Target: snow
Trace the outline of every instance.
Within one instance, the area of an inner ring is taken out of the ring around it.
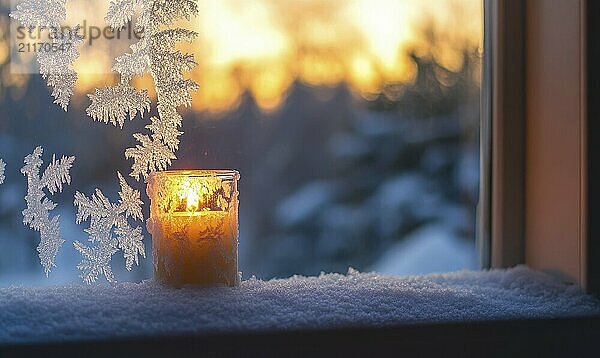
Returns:
[[[30,342],[109,338],[152,335],[253,330],[321,328],[364,325],[377,326],[416,322],[574,316],[600,313],[600,302],[583,292],[576,286],[563,283],[544,273],[533,271],[523,265],[512,269],[482,272],[468,271],[420,276],[392,276],[374,273],[359,273],[351,268],[347,275],[335,274],[324,274],[318,277],[296,277],[266,281],[252,279],[245,281],[237,288],[222,287],[170,289],[151,281],[92,286],[76,285],[45,287],[16,287],[0,288],[0,342]]]
[[[467,268],[476,268],[478,264],[478,257],[474,243],[458,237],[447,225],[437,224],[431,224],[420,229],[408,236],[405,240],[398,243],[388,249],[372,268],[378,272],[393,274],[421,274],[435,272],[447,272]]]

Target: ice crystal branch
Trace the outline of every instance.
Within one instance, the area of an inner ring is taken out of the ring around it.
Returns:
[[[4,184],[3,183],[5,179],[4,173],[5,171],[5,164],[1,158],[0,161],[0,184]]]
[[[20,22],[23,26],[31,28],[40,27],[51,27],[58,28],[61,22],[66,19],[66,0],[26,0],[16,6],[16,11],[11,12],[10,16]]]
[[[95,93],[88,95],[92,102],[85,112],[96,121],[101,121],[105,123],[109,123],[122,128],[125,120],[128,116],[132,119],[139,113],[142,118],[145,111],[150,111],[150,100],[146,90],[139,91],[128,84],[120,84],[114,87],[105,87],[100,89],[96,89]]]
[[[53,155],[52,163],[48,166],[40,177],[40,169],[43,163],[41,157],[43,153],[43,147],[37,147],[32,154],[25,157],[24,165],[21,171],[27,178],[28,190],[25,199],[27,206],[23,213],[23,223],[36,231],[40,232],[40,242],[37,249],[41,263],[47,277],[55,263],[55,257],[64,242],[60,235],[59,216],[50,217],[50,213],[57,205],[47,198],[44,189],[48,190],[51,195],[57,192],[61,192],[64,184],[70,184],[71,179],[69,172],[76,157],[63,157],[59,160]]]
[[[131,19],[134,14],[134,8],[137,4],[139,0],[119,0],[115,1],[111,1],[107,14],[106,18],[105,18],[111,27],[116,30],[119,30],[127,24]]]
[[[71,29],[66,29],[63,31],[55,28],[51,29],[52,47],[38,52],[37,59],[40,65],[40,72],[43,78],[47,80],[48,86],[52,87],[52,95],[55,99],[54,103],[59,104],[66,112],[71,97],[73,94],[74,86],[78,76],[72,67],[74,62],[80,55],[78,47],[83,41],[79,25]]]
[[[54,103],[59,104],[66,112],[78,74],[73,70],[73,64],[80,54],[77,48],[83,41],[79,25],[72,28],[61,28],[60,23],[66,19],[66,0],[27,0],[17,6],[10,16],[19,21],[23,26],[33,29],[37,27],[48,29],[51,41],[49,46],[42,46],[37,55],[37,60],[40,66],[40,73],[47,82],[48,86],[52,88],[52,95],[55,99]]]
[[[138,133],[133,136],[139,142],[135,147],[127,149],[125,153],[126,158],[133,160],[131,176],[139,180],[154,171],[166,169],[176,157],[175,153],[178,149],[182,118],[177,112],[177,107],[191,105],[191,92],[197,90],[199,85],[183,76],[196,66],[193,55],[176,50],[174,46],[183,41],[191,42],[197,35],[195,32],[180,28],[167,28],[179,19],[189,19],[198,13],[196,0],[117,0],[111,2],[106,18],[107,22],[117,31],[127,24],[139,10],[135,26],[137,30],[143,32],[143,37],[131,47],[132,52],[116,58],[113,70],[121,75],[121,82],[115,87],[98,90],[90,97],[92,104],[87,113],[96,120],[122,126],[126,117],[133,118],[139,113],[143,116],[144,110],[148,108],[147,93],[138,92],[129,85],[130,80],[135,76],[150,74],[153,79],[158,101],[158,115],[150,118],[151,123],[146,126],[147,134]],[[115,102],[117,94],[122,98]]]
[[[78,241],[74,242],[74,246],[81,254],[83,258],[77,267],[81,272],[80,276],[86,283],[90,284],[96,281],[100,275],[104,275],[109,282],[116,282],[111,266],[111,260],[113,255],[120,250],[124,253],[126,270],[131,270],[133,264],[138,264],[139,256],[145,257],[145,252],[141,227],[132,228],[129,224],[129,219],[143,221],[143,217],[141,207],[143,203],[140,199],[140,193],[129,186],[121,174],[117,172],[121,188],[119,193],[120,199],[117,204],[113,204],[98,188],[90,199],[77,191],[75,195],[74,204],[77,208],[77,225],[90,219],[90,227],[85,230],[88,235],[88,240],[96,245],[91,247],[85,245]]]

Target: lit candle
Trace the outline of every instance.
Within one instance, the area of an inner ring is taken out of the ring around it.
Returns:
[[[231,170],[198,170],[194,171],[164,171],[151,174],[148,179],[148,195],[151,200],[151,209],[148,230],[152,236],[154,268],[154,278],[159,282],[172,286],[179,287],[187,284],[206,285],[224,284],[230,286],[238,285],[240,281],[237,262],[238,252],[238,195],[237,184],[239,172]]]

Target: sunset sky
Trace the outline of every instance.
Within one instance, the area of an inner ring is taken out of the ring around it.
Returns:
[[[332,85],[345,81],[357,92],[376,92],[382,83],[410,81],[416,71],[407,57],[408,50],[422,51],[425,24],[432,24],[441,44],[433,53],[437,60],[450,69],[459,69],[462,62],[461,46],[467,44],[476,48],[482,46],[482,1],[473,0],[262,0],[199,0],[199,17],[178,25],[198,31],[200,37],[191,45],[180,48],[193,52],[199,65],[191,75],[201,86],[194,99],[194,109],[219,111],[234,107],[245,88],[251,91],[260,107],[266,110],[276,108],[285,96],[286,90],[296,78],[313,85]],[[87,93],[97,86],[108,85],[116,79],[101,73],[109,72],[115,56],[127,51],[127,43],[116,47],[113,41],[100,39],[91,46],[84,47],[75,67],[81,76],[76,86],[79,93]],[[103,19],[109,1],[70,0],[68,4],[68,24],[77,23],[85,19],[89,25],[105,26]],[[147,88],[152,87],[147,79],[138,81],[136,85]]]

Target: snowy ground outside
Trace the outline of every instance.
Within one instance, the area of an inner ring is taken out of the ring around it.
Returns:
[[[372,268],[375,272],[404,275],[438,272],[450,272],[465,269],[476,269],[479,265],[479,258],[473,244],[456,236],[444,225],[432,224],[416,231],[403,241],[396,244],[385,253]]]
[[[366,326],[382,326],[406,323],[521,318],[544,318],[600,314],[600,302],[591,296],[585,294],[576,286],[560,282],[543,273],[532,271],[523,265],[509,270],[474,271],[416,276],[394,276],[375,273],[359,273],[351,269],[347,275],[325,274],[318,277],[296,277],[266,281],[254,279],[246,280],[237,288],[222,287],[170,289],[150,281],[91,286],[73,285],[46,287],[24,287],[20,286],[0,288],[0,342],[40,342],[213,332],[225,332],[249,330],[297,329]]]

